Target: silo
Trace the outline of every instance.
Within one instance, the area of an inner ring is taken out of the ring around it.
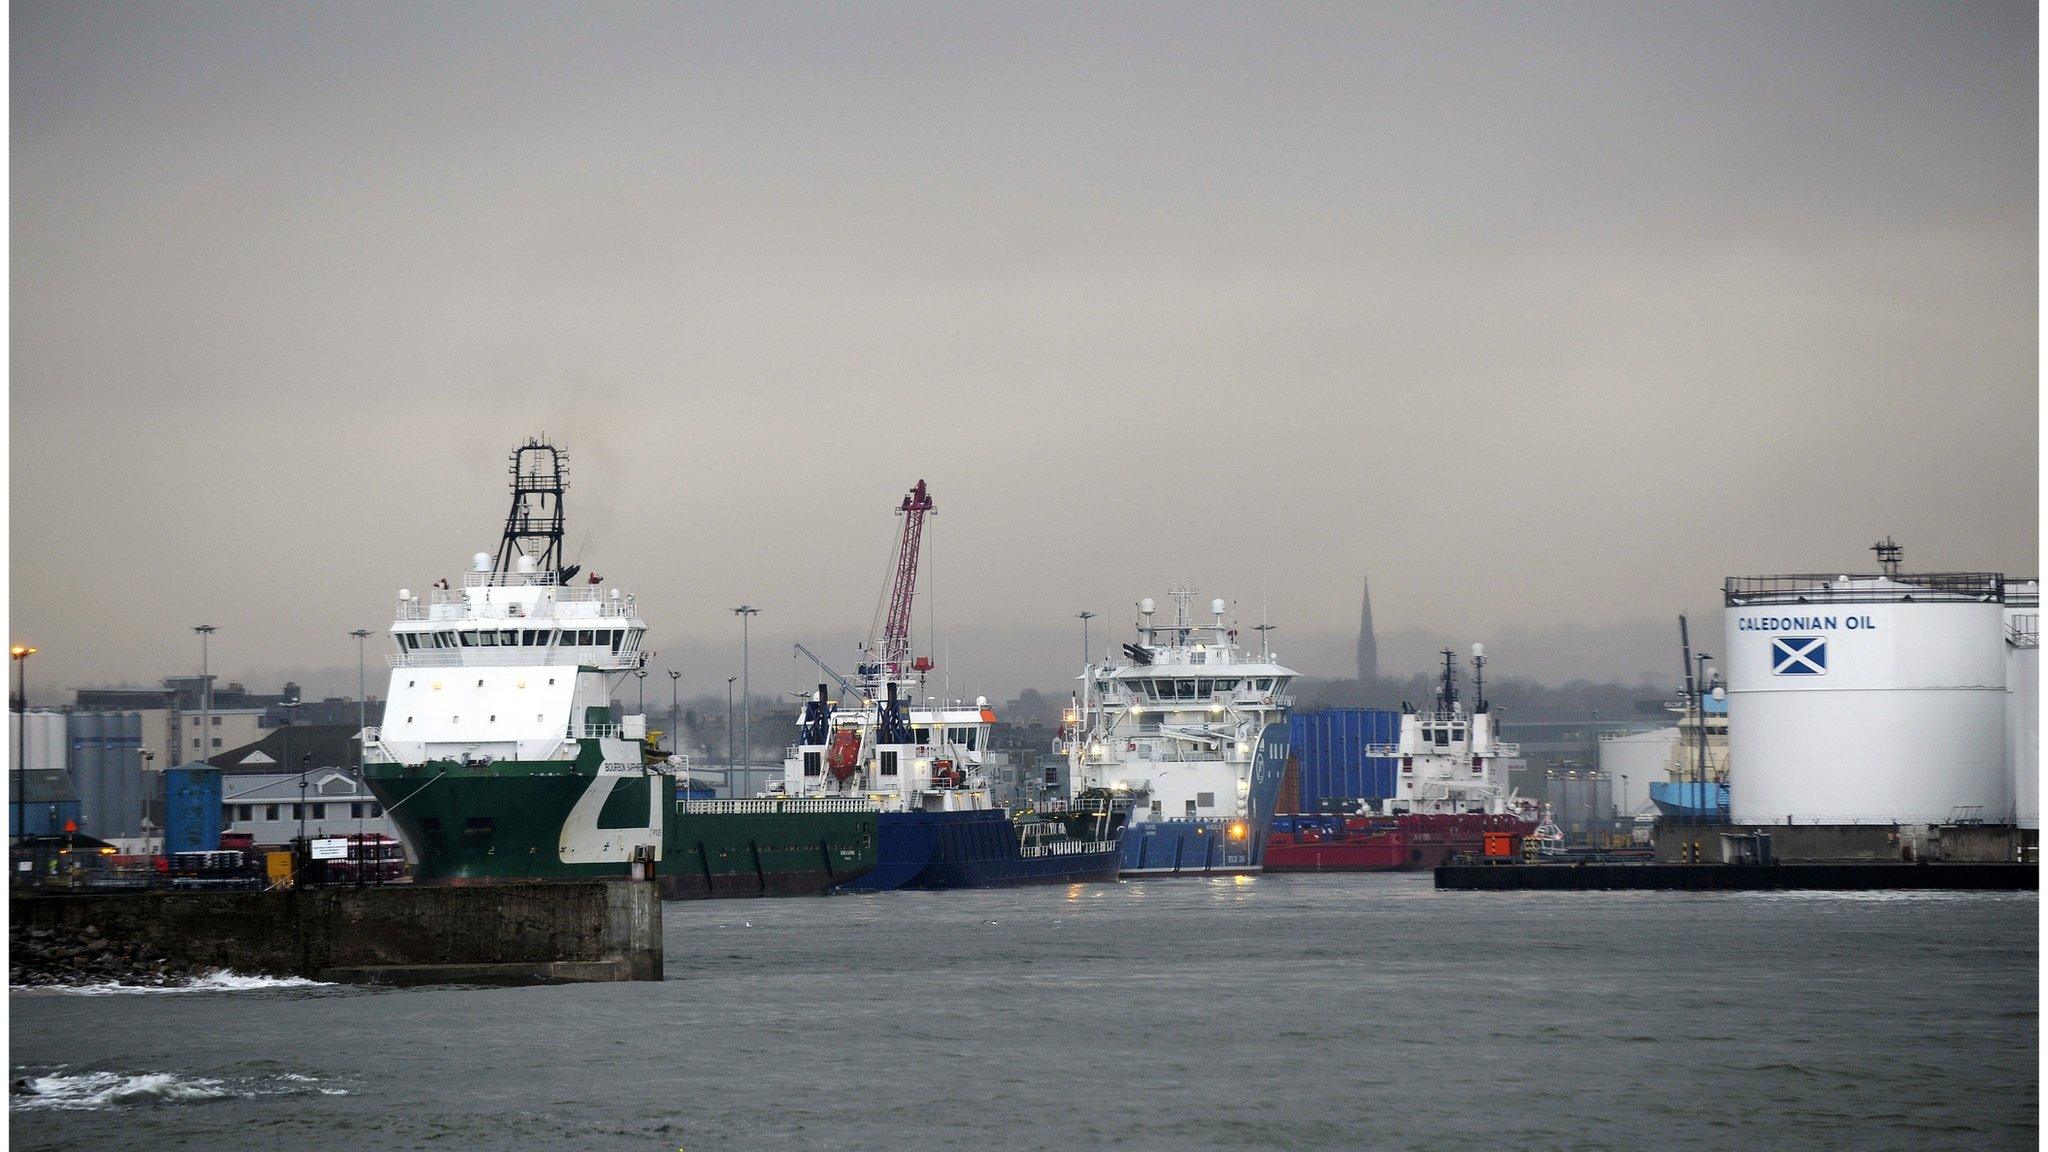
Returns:
[[[26,754],[25,767],[31,771],[64,771],[68,769],[65,713],[36,709],[26,713],[26,739],[24,743],[22,730],[23,716],[17,712],[10,712],[6,762],[10,768],[20,767],[15,763],[24,746]]]
[[[142,719],[138,712],[75,712],[70,714],[71,774],[81,802],[82,821],[87,832],[102,838],[139,836],[149,784],[143,772],[140,755]]]
[[[2039,699],[2038,694],[2039,580],[2008,581],[2004,614],[2007,687],[2006,706],[2006,759],[2013,784],[2014,822],[2023,829],[2039,829]]]
[[[1810,824],[2003,822],[2012,808],[2012,780],[2005,758],[2005,678],[2002,576],[1994,573],[1887,574],[1873,576],[1783,575],[1728,578],[1725,585],[1726,617],[1722,669],[1729,699],[1731,818],[1739,824]]]

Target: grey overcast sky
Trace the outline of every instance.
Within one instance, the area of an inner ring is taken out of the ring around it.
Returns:
[[[1346,674],[1363,572],[1383,629],[1451,640],[1523,638],[1496,670],[1540,679],[1661,672],[1672,613],[1712,610],[1725,573],[1853,568],[1887,531],[1907,544],[1909,566],[2037,570],[2037,19],[2031,4],[1716,3],[1315,5],[15,4],[12,9],[12,614],[41,686],[144,682],[197,665],[192,623],[218,623],[215,670],[266,685],[286,673],[353,690],[352,626],[384,627],[396,588],[422,588],[496,542],[509,448],[543,428],[573,454],[572,552],[640,599],[687,691],[713,691],[737,663],[732,604],[755,602],[757,688],[791,682],[788,641],[818,639],[842,655],[873,614],[900,493],[923,476],[940,504],[931,532],[941,656],[977,689],[1054,688],[1078,661],[1077,610],[1101,611],[1096,637],[1125,630],[1131,601],[1181,579],[1272,618],[1303,672]]]

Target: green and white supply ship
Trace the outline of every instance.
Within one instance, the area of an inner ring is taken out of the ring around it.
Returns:
[[[498,553],[479,553],[457,587],[442,579],[425,597],[401,589],[392,633],[397,647],[383,723],[363,732],[367,782],[397,826],[422,883],[625,877],[636,862],[651,861],[666,899],[814,893],[861,876],[876,865],[876,812],[865,800],[811,799],[683,800],[667,764],[645,762],[646,716],[615,714],[611,691],[642,666],[646,627],[632,596],[563,564],[565,456],[547,442],[531,439],[512,454],[513,499]]]

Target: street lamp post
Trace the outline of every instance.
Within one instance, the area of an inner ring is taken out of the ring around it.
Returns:
[[[299,701],[287,700],[280,705],[285,711],[281,722],[285,729],[285,764],[288,768],[293,763],[292,746],[295,710],[299,705]],[[298,807],[300,851],[304,852],[306,810],[305,805],[305,797],[307,786],[305,774],[302,768],[300,775],[299,788],[301,795],[301,801]]]
[[[197,762],[207,762],[207,755],[210,751],[211,707],[211,682],[208,664],[210,636],[218,629],[215,625],[203,624],[193,628],[202,637],[202,664],[201,707],[202,715],[201,746],[202,754]],[[170,763],[173,767],[178,760],[175,751]]]
[[[366,791],[366,778],[365,773],[367,728],[365,666],[367,629],[358,628],[350,631],[349,635],[357,639],[359,647],[358,677],[359,730],[357,739],[358,751],[353,805],[357,826],[354,868],[358,888],[364,884],[365,856],[363,815]]]
[[[737,678],[729,676],[727,680],[728,688],[728,711],[726,728],[727,744],[727,781],[730,786],[734,765],[733,720],[734,707],[733,702],[733,686]]]
[[[26,838],[26,755],[27,701],[25,675],[27,659],[40,650],[35,647],[16,644],[10,647],[10,653],[17,667],[18,696],[20,717],[17,762],[17,799],[16,842]]]
[[[743,629],[743,669],[741,681],[741,714],[742,722],[740,750],[746,752],[751,760],[751,702],[750,679],[750,624],[751,616],[758,614],[760,610],[744,603],[732,611],[742,619]]]
[[[672,682],[672,707],[670,737],[670,755],[679,755],[680,750],[679,721],[679,683],[681,674],[679,670],[669,669],[668,674]]]

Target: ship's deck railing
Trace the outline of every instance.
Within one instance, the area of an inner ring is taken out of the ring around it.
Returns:
[[[638,654],[613,653],[608,647],[571,645],[551,648],[538,646],[506,648],[424,649],[386,655],[390,667],[498,667],[531,666],[574,667],[583,666],[616,671],[624,671],[639,667]]]
[[[1081,841],[1066,840],[1048,844],[1020,845],[1020,856],[1027,858],[1038,858],[1094,854],[1120,850],[1120,842],[1115,840],[1093,841]]]
[[[2037,648],[2039,644],[2039,633],[2040,617],[2038,613],[2014,614],[2007,622],[2007,639],[2015,648]]]
[[[678,802],[677,811],[683,814],[765,814],[788,813],[875,812],[874,805],[865,798],[823,797],[800,798],[764,798],[721,800],[689,800]]]
[[[636,608],[630,596],[614,600],[582,595],[580,590],[559,589],[531,603],[519,599],[492,604],[480,598],[473,601],[454,591],[436,589],[431,602],[403,601],[398,605],[395,618],[400,621],[457,622],[467,620],[544,620],[554,618],[569,620],[628,618],[636,615]]]
[[[2001,573],[1966,572],[1962,573],[1901,573],[1897,575],[1847,574],[1795,574],[1727,577],[1723,587],[1727,607],[1805,604],[1894,603],[1918,600],[2004,602],[2006,581]]]
[[[1404,755],[1398,743],[1388,744],[1369,744],[1361,746],[1361,754],[1367,758],[1397,758]],[[1515,743],[1495,742],[1490,753],[1484,754],[1499,757],[1515,757],[1521,754],[1520,745]],[[1412,756],[1470,755],[1469,751],[1463,753],[1455,752],[1447,747],[1439,747],[1424,743]]]

